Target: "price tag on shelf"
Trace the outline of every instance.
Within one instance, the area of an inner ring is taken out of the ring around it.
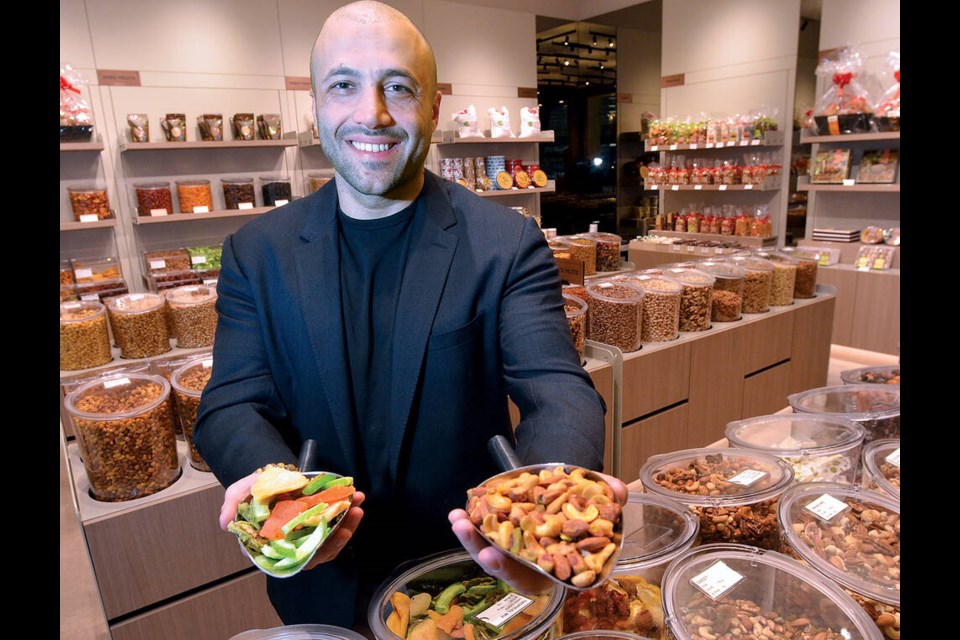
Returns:
[[[249,210],[254,208],[254,207],[253,203],[247,202],[242,202],[238,204],[238,209],[241,210]]]
[[[675,244],[672,245],[673,249],[673,251],[677,252],[681,251],[681,245],[675,243]]]
[[[659,185],[651,185],[650,188],[650,190],[656,191],[659,189]]]
[[[737,145],[736,141],[728,141],[726,144],[727,147],[733,147]]]
[[[702,190],[703,185],[699,184],[695,185],[694,186],[694,190],[697,191]]]
[[[863,256],[858,258],[856,263],[856,267],[861,270],[869,270],[869,257]]]
[[[692,150],[697,150],[698,148],[698,144],[696,143],[693,143],[689,144],[689,149]]]
[[[751,146],[759,146],[761,142],[759,139],[755,139],[750,142]]]
[[[151,270],[160,270],[166,268],[166,264],[165,260],[149,260],[149,266]]]
[[[743,185],[744,190],[752,190],[754,186],[753,184],[747,184]]]
[[[279,200],[275,200],[274,206],[278,207],[283,206],[289,203],[289,200],[285,199],[277,199]]]
[[[206,264],[206,257],[201,255],[197,256],[192,256],[191,259],[191,264],[194,265],[202,264]]]
[[[166,216],[168,215],[168,211],[164,208],[159,208],[161,209],[151,209],[150,212],[150,216]]]
[[[126,377],[120,378],[103,381],[103,386],[105,389],[109,389],[117,387],[122,386],[130,385],[130,379]]]
[[[886,266],[886,261],[883,257],[879,257],[874,259],[873,264],[873,270],[883,270]]]
[[[722,184],[718,186],[718,190],[721,191],[726,191],[728,186],[729,185],[723,184]]]
[[[718,561],[689,581],[692,585],[715,601],[731,590],[737,584],[745,578],[722,561]]]
[[[95,293],[89,293],[81,296],[81,300],[86,301],[99,301],[99,295]]]
[[[836,516],[851,508],[846,503],[828,494],[824,494],[808,504],[803,508],[813,514],[825,523],[830,523]]]
[[[144,294],[133,294],[129,296],[129,300],[133,302],[139,301],[144,299],[145,298]]]
[[[78,302],[74,301],[62,303],[62,307],[67,310],[75,310],[81,308],[82,305]]]
[[[687,251],[688,253],[692,253],[695,251],[695,247],[692,245],[688,245],[687,247]]]
[[[672,191],[679,191],[679,185],[672,185],[671,188]]]
[[[720,255],[723,253],[723,249],[719,247],[718,247],[716,248],[715,249],[715,254]]]
[[[75,269],[75,275],[76,279],[80,280],[84,280],[92,278],[93,274],[92,269],[88,268]]]
[[[677,150],[678,146],[677,144],[673,144],[669,145],[669,151],[673,151]]]
[[[710,149],[714,148],[715,144],[713,143],[706,143],[705,146],[706,149]]]
[[[749,487],[769,474],[765,471],[752,469],[748,469],[731,478],[729,481],[742,486]]]
[[[476,616],[476,618],[480,619],[494,627],[501,627],[524,610],[534,602],[533,600],[515,592],[511,592]]]
[[[885,461],[899,468],[900,466],[900,448],[898,447],[895,451],[888,455],[885,459]]]
[[[825,266],[823,267],[829,266],[829,255],[825,253],[820,255],[819,260],[819,266]]]
[[[205,279],[202,281],[204,285],[216,287],[218,280],[219,279]]]
[[[202,367],[206,369],[207,369],[211,368],[213,364],[213,358],[210,358],[202,360]]]
[[[194,206],[193,209],[193,213],[197,214],[202,213],[209,213],[210,211],[208,206]]]
[[[854,179],[844,179],[842,183],[844,187],[850,187],[855,186],[856,183]]]
[[[96,214],[84,214],[80,216],[79,221],[82,223],[87,223],[96,222],[99,220],[99,216]]]
[[[705,246],[703,247],[701,247],[701,253],[704,254],[708,254],[709,252],[709,248]]]
[[[659,151],[659,145],[652,145],[649,149],[653,152]]]

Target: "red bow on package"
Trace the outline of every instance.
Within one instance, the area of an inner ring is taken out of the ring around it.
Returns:
[[[833,76],[833,83],[837,85],[841,90],[852,81],[853,77],[853,73],[849,72],[844,73],[835,73]]]

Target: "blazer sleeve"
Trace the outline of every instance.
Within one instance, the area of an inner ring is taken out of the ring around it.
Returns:
[[[502,300],[500,319],[500,336],[507,393],[520,409],[521,421],[516,430],[518,455],[525,464],[564,462],[601,471],[603,465],[605,405],[580,363],[564,312],[557,266],[541,232],[530,218],[523,227]]]
[[[213,368],[211,378],[202,395],[194,432],[194,441],[200,454],[222,484],[226,487],[265,464],[281,462],[296,463],[296,457],[282,437],[281,430],[287,423],[287,412],[276,389],[269,362],[269,355],[262,330],[263,322],[258,309],[254,287],[238,262],[233,235],[224,241],[221,269],[218,281],[218,321],[213,352]]]

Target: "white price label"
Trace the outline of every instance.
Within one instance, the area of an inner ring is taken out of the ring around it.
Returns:
[[[702,247],[701,249],[701,253],[706,254],[710,253],[709,252],[709,248],[707,247]]]
[[[898,447],[895,451],[888,455],[884,460],[898,468],[900,467],[900,448]]]
[[[144,299],[145,298],[144,294],[131,294],[128,299],[133,302],[139,301]]]
[[[210,359],[204,359],[202,362],[202,367],[206,369],[211,368],[213,364],[213,362],[212,358],[208,358]]]
[[[160,208],[162,209],[151,209],[150,212],[150,216],[168,216],[168,211],[164,208]]]
[[[754,186],[753,184],[746,184],[743,186],[744,190],[752,190]]]
[[[728,141],[726,144],[727,147],[733,147],[737,145],[736,141]]]
[[[290,201],[286,199],[277,199],[279,200],[275,200],[274,205],[275,206],[277,207],[287,205]]]
[[[719,255],[723,253],[723,249],[719,247],[715,249],[715,254]]]
[[[806,510],[812,513],[824,522],[828,523],[833,520],[836,516],[850,508],[846,503],[828,494],[823,494],[818,498],[805,506]]]
[[[242,202],[238,204],[238,209],[241,210],[249,210],[254,208],[254,207],[253,203],[247,202]]]
[[[535,601],[517,593],[513,592],[508,594],[478,615],[476,615],[477,618],[495,627],[501,627],[532,604]]]
[[[109,389],[114,388],[120,386],[125,386],[130,384],[130,380],[126,377],[120,378],[104,381],[103,386],[105,389]]]
[[[679,189],[679,185],[672,185],[671,190],[674,191],[678,191]]]
[[[747,146],[751,143],[750,142],[746,140],[742,140],[739,144],[741,146]]]
[[[692,150],[697,150],[698,148],[698,144],[696,143],[693,143],[689,144],[689,149]]]
[[[153,270],[166,269],[166,264],[165,260],[160,260],[150,260],[149,263],[150,269]]]
[[[81,269],[75,269],[75,275],[76,279],[81,280],[88,279],[92,278],[93,272],[92,274],[92,269],[88,268],[83,268]]]
[[[83,306],[79,302],[71,301],[72,302],[67,302],[62,305],[64,309],[69,310],[73,310],[81,308]]]
[[[197,214],[200,213],[209,213],[210,211],[208,206],[194,206],[193,209],[193,213]]]
[[[856,183],[854,179],[844,179],[843,182],[843,186],[846,187],[854,186]]]
[[[760,145],[760,141],[759,139],[755,139],[750,142],[751,146],[758,146]]]
[[[607,289],[614,287],[613,283],[605,282],[602,283],[599,283],[597,286],[598,288]]]
[[[86,301],[99,301],[99,295],[95,293],[91,293],[89,294],[85,294],[81,296],[81,300]]]
[[[702,185],[698,184],[696,185],[694,185],[694,190],[696,190],[697,191],[702,190]]]
[[[687,248],[687,252],[689,252],[691,253],[695,251],[695,247],[692,245],[688,245]]]
[[[96,222],[99,220],[99,216],[96,214],[84,214],[80,216],[79,222],[83,223],[87,223]]]
[[[191,261],[192,265],[205,264],[206,262],[206,257],[201,255],[202,256],[193,256],[191,257]]]
[[[718,186],[718,190],[721,191],[726,191],[728,185],[722,184]]]
[[[655,151],[654,152],[659,150],[659,145],[652,145],[650,148],[651,151]]]
[[[680,250],[681,252],[681,245],[677,244],[674,244],[673,247],[673,251],[679,252]]]
[[[677,150],[678,146],[677,144],[673,144],[669,145],[669,151],[673,151]]]
[[[651,185],[650,190],[656,191],[659,189],[659,185]]]
[[[764,477],[768,475],[768,473],[760,470],[748,469],[731,478],[730,481],[736,484],[747,487],[751,486]]]
[[[707,569],[691,579],[690,583],[715,601],[728,592],[745,577],[732,569],[722,561],[717,561]]]
[[[218,280],[219,279],[205,279],[204,281],[203,279],[203,284],[207,286],[211,286],[216,287]]]

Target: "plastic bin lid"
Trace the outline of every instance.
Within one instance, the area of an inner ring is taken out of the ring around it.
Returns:
[[[624,280],[617,280],[615,281],[605,281],[593,282],[587,285],[587,292],[590,297],[594,297],[608,302],[628,304],[638,304],[642,299],[644,294],[642,290],[635,285]]]
[[[168,398],[171,384],[163,377],[140,373],[119,373],[108,377],[95,379],[81,386],[69,394],[65,400],[65,407],[71,415],[90,420],[109,421],[132,417],[149,411]],[[83,404],[83,400],[94,394],[116,399],[119,409],[112,406],[99,404],[95,407],[79,408],[77,404]],[[140,390],[151,385],[160,386],[160,391],[153,395],[144,395]]]
[[[263,629],[248,630],[234,636],[229,640],[367,640],[361,634],[348,629],[328,625],[310,624],[303,624]]]
[[[665,565],[694,544],[699,531],[699,518],[681,502],[656,495],[631,492],[623,511],[623,549],[613,574],[629,574],[651,567]]]
[[[133,314],[154,311],[164,305],[164,296],[152,293],[133,293],[119,296],[111,300],[109,304],[109,309],[116,313],[129,313]]]
[[[899,550],[899,527],[900,505],[899,501],[875,491],[863,490],[859,486],[830,483],[809,483],[796,485],[785,492],[778,506],[778,519],[786,541],[805,562],[829,578],[856,593],[896,607],[900,605]],[[838,537],[857,536],[864,552],[855,557],[869,559],[870,563],[855,561],[847,556],[834,543]],[[892,537],[886,541],[868,534],[872,531],[887,531]]]
[[[706,272],[693,268],[671,268],[664,271],[664,275],[683,284],[693,286],[712,286],[716,280],[716,276]]]
[[[698,264],[697,268],[719,278],[736,279],[742,279],[745,275],[745,270],[734,263],[726,262],[706,261]]]
[[[198,284],[191,284],[166,290],[164,294],[167,300],[171,305],[182,306],[190,306],[199,304],[208,303],[217,299],[217,293],[214,287]]]
[[[826,455],[843,451],[861,443],[866,433],[862,426],[838,415],[793,413],[761,416],[731,422],[727,424],[725,435],[732,446],[747,449],[758,450],[778,456],[802,457],[809,455]]]
[[[885,492],[899,500],[900,488],[889,481],[881,469],[882,465],[886,462],[890,464],[896,463],[896,468],[899,468],[899,459],[900,439],[883,439],[870,442],[863,450],[863,464],[870,476],[881,488]]]
[[[180,366],[171,373],[170,378],[171,384],[176,391],[187,396],[191,396],[200,397],[204,388],[209,380],[209,374],[213,364],[212,353],[207,353],[192,359]],[[199,388],[190,387],[183,384],[183,377],[188,373],[198,368],[207,369],[207,381]]]
[[[808,413],[842,414],[853,420],[861,420],[900,416],[900,385],[856,384],[848,384],[816,388],[788,396],[788,400],[794,411]]]
[[[651,640],[647,637],[620,631],[598,630],[591,630],[589,631],[582,631],[561,636],[556,640]]]
[[[104,305],[97,301],[66,301],[60,303],[60,324],[86,321],[104,313],[105,309]]]
[[[900,384],[887,382],[885,381],[895,376],[900,376],[900,364],[895,365],[879,366],[872,366],[846,370],[840,372],[841,380],[846,384]],[[875,378],[873,381],[869,377]]]

